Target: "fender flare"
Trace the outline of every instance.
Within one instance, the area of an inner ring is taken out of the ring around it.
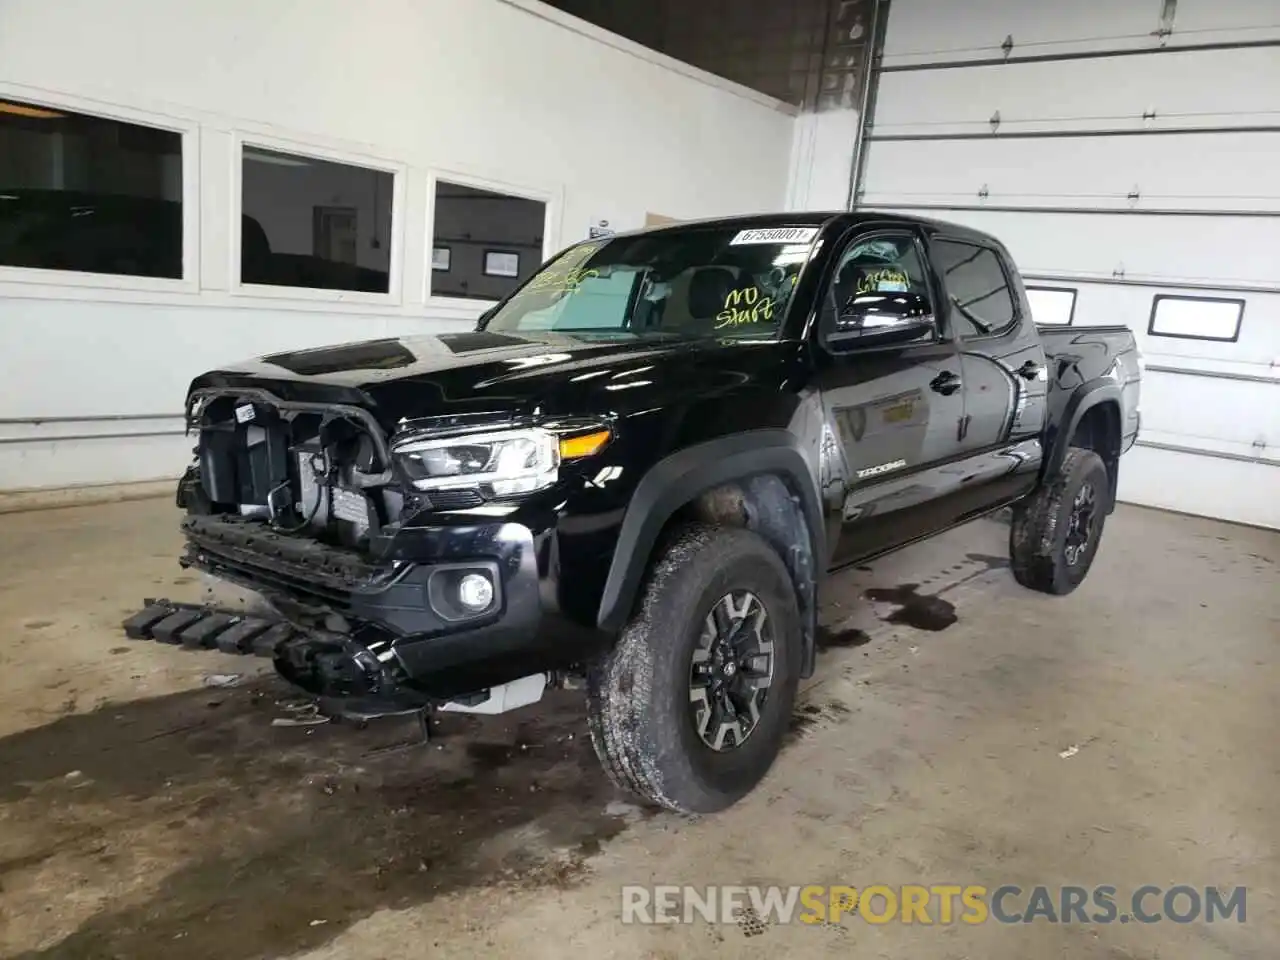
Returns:
[[[670,455],[652,466],[636,486],[624,517],[600,603],[597,625],[608,632],[620,632],[631,614],[659,534],[674,512],[702,493],[727,483],[765,474],[780,475],[797,498],[808,528],[814,580],[825,566],[825,534],[816,479],[793,434],[783,429],[750,431],[693,445]]]
[[[1123,403],[1120,389],[1112,380],[1098,379],[1083,384],[1074,391],[1065,404],[1059,428],[1053,435],[1051,448],[1045,462],[1045,476],[1051,476],[1057,473],[1066,457],[1071,439],[1084,416],[1089,410],[1103,403],[1114,402],[1123,419]]]

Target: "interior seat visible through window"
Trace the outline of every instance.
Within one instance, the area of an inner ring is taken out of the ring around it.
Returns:
[[[701,335],[711,334],[717,323],[717,316],[723,311],[732,291],[737,287],[738,281],[733,271],[726,267],[718,266],[700,267],[691,274],[687,298],[688,317],[663,325],[668,329]]]

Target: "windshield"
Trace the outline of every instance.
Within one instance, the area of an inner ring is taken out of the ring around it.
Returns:
[[[776,338],[802,267],[809,257],[820,228],[812,226],[789,226],[765,229],[708,228],[690,227],[628,237],[594,240],[569,248],[537,274],[491,317],[486,329],[497,331],[540,331],[677,335],[687,337]]]

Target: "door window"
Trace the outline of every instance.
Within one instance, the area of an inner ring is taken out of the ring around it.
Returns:
[[[836,329],[838,318],[852,307],[855,301],[864,301],[868,296],[884,295],[887,303],[900,294],[904,301],[909,298],[927,313],[932,313],[931,297],[927,278],[915,239],[911,234],[886,234],[855,241],[841,256],[824,300],[820,318],[823,332]]]
[[[965,242],[949,240],[936,240],[933,244],[934,260],[943,275],[943,282],[952,305],[951,318],[956,334],[963,338],[997,335],[1005,332],[1012,326],[1017,314],[1011,289],[998,255],[993,249]]]

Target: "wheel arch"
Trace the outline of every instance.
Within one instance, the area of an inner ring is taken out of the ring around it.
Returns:
[[[1060,470],[1071,446],[1081,446],[1094,451],[1102,458],[1107,468],[1109,487],[1108,513],[1114,508],[1118,484],[1118,474],[1122,443],[1122,400],[1119,386],[1109,380],[1096,380],[1078,387],[1067,402],[1046,463],[1044,478],[1054,477]]]
[[[685,518],[746,527],[764,538],[782,558],[792,578],[800,608],[804,643],[802,677],[813,673],[817,616],[817,584],[826,551],[819,494],[814,476],[793,435],[785,430],[760,430],[716,439],[682,449],[655,464],[638,483],[627,509],[602,594],[597,619],[599,627],[611,633],[619,632],[633,613],[648,569],[668,527]]]

